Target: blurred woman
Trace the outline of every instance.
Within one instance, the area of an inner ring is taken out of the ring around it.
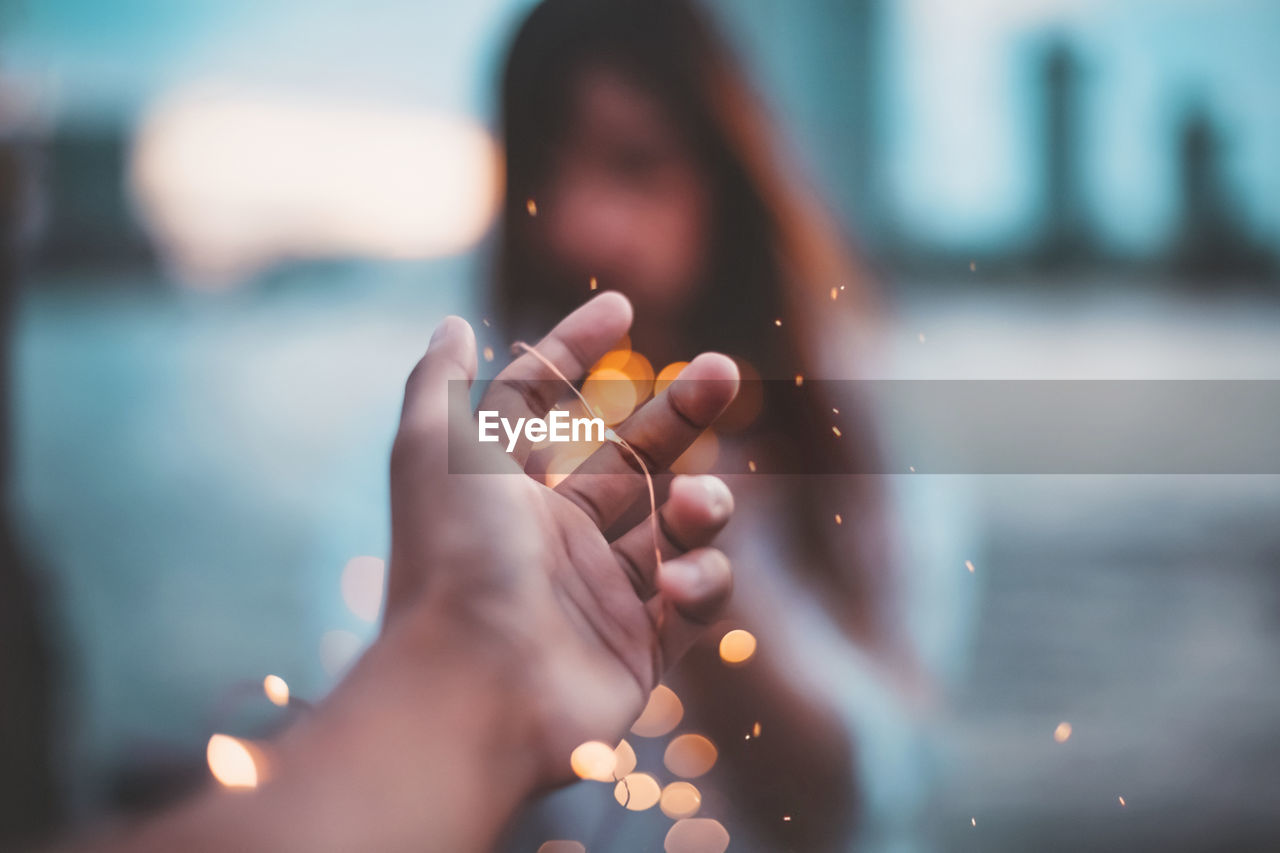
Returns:
[[[896,613],[889,530],[875,477],[849,474],[873,472],[877,453],[865,413],[841,383],[810,383],[804,394],[784,395],[806,379],[855,379],[863,329],[873,310],[872,293],[823,210],[784,169],[772,146],[768,121],[730,56],[698,9],[685,0],[547,0],[533,10],[515,37],[503,75],[501,113],[506,148],[507,186],[495,282],[495,309],[508,339],[530,336],[601,288],[621,290],[637,308],[630,345],[659,368],[708,348],[726,353],[767,382],[753,386],[763,405],[721,428],[716,473],[759,472],[730,481],[740,508],[723,541],[739,572],[728,626],[746,628],[759,639],[758,653],[745,668],[725,667],[713,641],[691,655],[670,681],[685,704],[685,727],[708,735],[719,748],[718,767],[703,787],[703,816],[719,817],[730,828],[736,848],[824,850],[841,846],[854,828],[859,799],[848,713],[823,689],[824,667],[805,650],[807,642],[831,632],[891,680],[912,681],[915,667]],[[577,838],[564,820],[530,818],[525,833]],[[578,802],[568,823],[585,821]],[[600,835],[581,839],[596,851]]]

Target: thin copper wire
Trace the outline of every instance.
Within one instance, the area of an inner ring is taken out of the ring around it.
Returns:
[[[636,461],[645,478],[651,509],[649,519],[656,563],[656,569],[660,569],[663,563],[660,550],[655,488],[651,474],[641,455],[624,439],[611,429],[605,428],[605,438],[628,451]],[[513,351],[520,351],[530,354],[563,381],[582,403],[588,412],[597,414],[593,408],[573,382],[569,380],[557,366],[533,347],[521,341],[517,341],[512,346]]]

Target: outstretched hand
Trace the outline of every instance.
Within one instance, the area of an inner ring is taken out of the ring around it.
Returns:
[[[515,726],[534,755],[534,775],[540,785],[567,779],[571,749],[587,739],[616,740],[636,717],[659,678],[688,648],[730,595],[729,561],[707,545],[729,519],[733,502],[727,487],[715,477],[676,477],[658,516],[660,567],[648,519],[610,543],[603,532],[647,490],[630,453],[609,441],[553,489],[521,473],[530,451],[524,442],[509,455],[495,445],[479,445],[471,412],[449,404],[449,380],[473,381],[477,367],[475,338],[467,322],[452,316],[442,323],[410,378],[392,460],[392,550],[383,639],[448,635],[460,658],[499,664],[510,699],[519,705]],[[737,369],[728,357],[706,353],[694,359],[675,382],[615,429],[656,472],[667,467],[729,404],[737,390]],[[631,322],[631,305],[619,294],[605,293],[573,312],[535,347],[569,379],[576,380],[625,333]],[[510,420],[545,416],[566,389],[545,363],[526,352],[503,370],[489,387],[480,406]],[[491,454],[482,467],[512,475],[449,473],[449,441],[456,452]]]

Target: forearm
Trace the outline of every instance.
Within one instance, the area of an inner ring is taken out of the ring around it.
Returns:
[[[412,850],[433,849],[463,851],[488,850],[534,784],[534,771],[509,700],[495,674],[502,669],[468,660],[468,650],[448,647],[442,637],[385,638],[366,655],[337,691],[316,712],[268,748],[264,782],[254,791],[212,790],[178,810],[121,835],[104,846],[114,853],[171,850],[312,851],[337,850]]]

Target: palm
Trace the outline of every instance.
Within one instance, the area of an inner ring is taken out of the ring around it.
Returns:
[[[567,754],[583,740],[616,738],[627,728],[667,665],[690,646],[708,612],[723,603],[728,591],[728,568],[721,555],[704,547],[728,518],[732,502],[722,484],[712,478],[677,478],[660,513],[661,570],[648,520],[611,542],[603,532],[644,493],[644,481],[614,444],[607,443],[553,490],[521,473],[530,448],[520,446],[509,456],[493,445],[476,443],[474,422],[460,412],[447,412],[442,393],[433,410],[416,404],[412,377],[392,468],[393,549],[386,618],[393,619],[400,603],[424,593],[448,604],[444,611],[472,622],[476,642],[498,647],[518,665],[512,669],[536,698],[528,716],[541,730],[547,768],[567,770]],[[618,432],[658,466],[668,465],[730,401],[736,388],[736,375],[728,359],[703,356],[685,370],[705,382],[678,381],[617,428]],[[617,297],[592,301],[559,325],[538,347],[567,376],[579,375],[625,331],[630,311]],[[537,358],[515,360],[489,388],[480,406],[511,417],[545,414],[556,399],[529,393],[535,382],[546,379]],[[454,464],[461,458],[502,474],[447,474],[446,446]],[[458,351],[451,366],[474,376],[474,343],[470,341],[470,364]],[[431,574],[429,566],[466,566],[466,571]]]

